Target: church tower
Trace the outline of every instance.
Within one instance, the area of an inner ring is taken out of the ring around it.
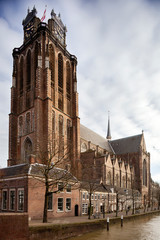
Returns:
[[[66,48],[66,30],[59,13],[58,17],[53,10],[47,24],[43,22],[36,16],[37,12],[34,6],[32,11],[28,10],[28,14],[22,23],[24,32],[24,40],[23,45],[18,48],[14,48],[13,53],[13,69],[11,93],[11,112],[9,115],[9,153],[8,166],[24,163],[29,163],[31,158],[40,162],[36,157],[42,145],[46,150],[50,144],[54,145],[58,143],[63,152],[65,145],[70,146],[70,158],[72,166],[75,166],[75,160],[79,158],[80,148],[79,126],[77,82],[76,75],[77,58],[69,53]]]

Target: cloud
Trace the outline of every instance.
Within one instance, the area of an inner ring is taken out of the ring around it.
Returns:
[[[147,148],[151,153],[151,165],[152,177],[156,179],[160,170],[160,153],[153,150],[153,144],[157,149],[160,141],[160,133],[159,129],[160,115],[160,100],[159,102],[160,90],[159,80],[160,78],[160,67],[159,63],[160,55],[160,5],[158,1],[140,0],[129,1],[121,0],[116,0],[112,1],[108,0],[94,1],[75,0],[62,1],[31,1],[16,1],[17,11],[16,7],[10,8],[9,4],[3,5],[3,17],[0,18],[0,26],[4,33],[1,37],[0,52],[1,50],[0,61],[4,67],[0,69],[0,84],[5,81],[7,85],[1,85],[0,90],[2,95],[7,102],[6,109],[8,109],[9,103],[8,97],[9,93],[8,87],[11,82],[12,60],[11,53],[13,48],[21,45],[23,41],[22,21],[26,15],[28,6],[32,9],[35,3],[38,12],[37,16],[42,17],[46,3],[47,5],[47,18],[50,18],[50,13],[53,7],[56,13],[61,12],[61,17],[68,30],[67,35],[67,48],[70,53],[76,55],[78,59],[77,75],[81,123],[85,125],[105,137],[107,130],[107,118],[108,110],[110,110],[111,120],[111,132],[113,139],[139,134],[144,130]],[[8,128],[5,124],[5,117],[2,117],[3,121],[2,127]],[[5,95],[1,87],[5,88]],[[17,16],[15,19],[10,16]],[[2,114],[7,114],[7,110]]]

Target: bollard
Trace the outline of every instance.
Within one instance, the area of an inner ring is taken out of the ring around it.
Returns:
[[[123,227],[123,215],[121,215],[121,227]]]
[[[107,217],[107,231],[109,231],[109,217]]]

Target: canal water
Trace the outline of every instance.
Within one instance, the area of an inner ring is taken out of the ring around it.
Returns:
[[[126,240],[160,240],[160,216],[158,215],[159,216],[146,217],[142,219],[131,220],[127,222],[124,221],[123,227],[120,226],[120,224],[111,225],[109,231],[106,230],[108,229],[104,229],[79,236],[80,237],[71,238],[71,240],[121,240],[119,239]]]

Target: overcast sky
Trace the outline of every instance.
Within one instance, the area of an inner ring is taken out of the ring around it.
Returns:
[[[63,23],[67,26],[67,48],[70,53],[76,55],[78,59],[77,76],[78,81],[79,103],[79,112],[81,123],[106,138],[107,127],[108,111],[110,111],[111,127],[111,131],[112,139],[121,138],[139,134],[144,130],[144,134],[146,142],[147,151],[151,153],[151,173],[153,180],[160,182],[160,132],[159,128],[160,122],[160,1],[152,0],[62,0],[34,0],[21,1],[19,0],[1,0],[0,3],[0,166],[5,168],[8,157],[8,115],[10,111],[10,90],[12,79],[12,51],[14,47],[20,47],[23,42],[23,32],[22,21],[26,16],[28,7],[32,10],[34,4],[37,10],[37,16],[41,18],[47,4],[47,15],[45,21],[49,20],[52,7],[57,14],[60,12]]]

